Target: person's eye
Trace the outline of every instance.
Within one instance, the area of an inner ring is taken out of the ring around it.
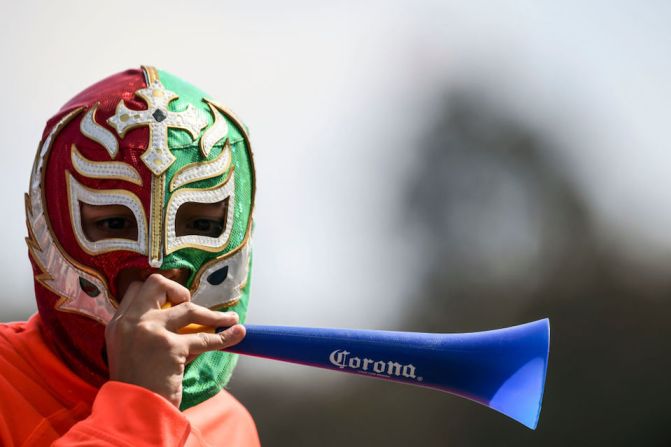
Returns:
[[[92,240],[98,240],[114,238],[127,239],[133,240],[137,238],[137,226],[134,218],[114,216],[116,217],[108,217],[95,220],[94,229],[87,231],[87,236]]]
[[[133,227],[134,223],[129,220],[129,219],[121,217],[110,217],[112,218],[107,218],[96,221],[96,227],[101,230],[106,231],[122,231],[127,230]]]
[[[179,237],[188,236],[202,236],[212,238],[218,238],[225,232],[227,225],[228,211],[228,199],[220,202],[211,203],[188,202],[181,205],[178,210],[175,217],[175,236]]]
[[[187,222],[186,227],[186,234],[193,235],[199,235],[216,238],[220,236],[224,229],[224,224],[223,220],[217,220],[200,218],[198,219],[193,219]]]
[[[85,236],[88,240],[93,242],[108,239],[122,239],[137,240],[138,236],[138,226],[133,212],[125,206],[115,205],[97,205],[81,204],[81,225]]]

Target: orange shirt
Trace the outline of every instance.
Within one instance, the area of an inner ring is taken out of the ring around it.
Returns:
[[[80,379],[46,345],[39,329],[42,320],[35,314],[28,322],[0,324],[0,445],[5,447],[18,446],[146,446],[259,446],[259,439],[253,420],[245,408],[225,390],[205,402],[181,412],[162,397],[146,389],[125,383],[110,381],[97,389]]]

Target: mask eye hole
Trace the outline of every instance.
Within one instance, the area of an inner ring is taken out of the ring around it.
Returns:
[[[109,239],[125,239],[135,241],[138,239],[138,230],[136,218],[132,210],[125,206],[121,205],[91,205],[80,201],[81,221],[82,227],[84,234],[89,241],[94,242]]]
[[[222,201],[214,203],[208,203],[188,202],[181,205],[177,212],[175,220],[175,235],[178,237],[194,235],[215,238],[220,237],[226,229],[226,224],[228,209],[228,198]]]

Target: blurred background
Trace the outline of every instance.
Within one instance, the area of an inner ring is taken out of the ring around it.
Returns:
[[[249,321],[254,323],[443,332],[477,331],[509,326],[545,317],[552,319],[552,344],[544,404],[538,429],[534,432],[480,405],[439,392],[258,359],[242,358],[230,388],[255,417],[264,446],[545,445],[671,445],[670,381],[671,247],[671,149],[668,142],[671,95],[671,5],[667,2],[418,1],[312,2],[142,1],[84,2],[46,1],[0,2],[1,107],[3,217],[0,222],[5,257],[0,260],[1,320],[23,319],[35,311],[25,236],[23,199],[34,154],[45,120],[80,89],[110,74],[142,64],[156,65],[194,83],[237,112],[250,128],[258,175],[254,272]]]

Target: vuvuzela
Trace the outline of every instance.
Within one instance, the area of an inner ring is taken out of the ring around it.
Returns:
[[[532,429],[536,428],[541,408],[549,351],[549,319],[545,319],[517,326],[477,333],[447,334],[274,326],[246,325],[247,334],[243,341],[226,351],[267,358],[431,388],[447,392],[481,403],[506,415]]]

